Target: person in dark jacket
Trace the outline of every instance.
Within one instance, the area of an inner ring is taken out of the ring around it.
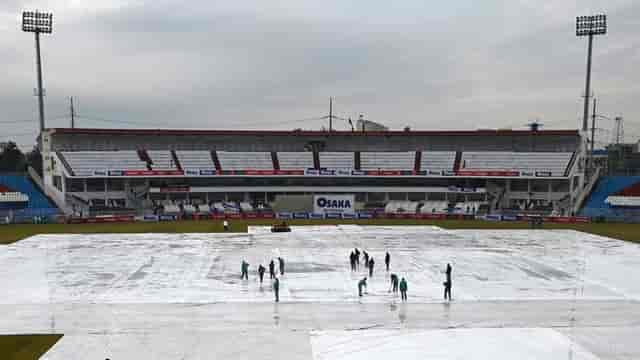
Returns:
[[[350,254],[350,265],[351,271],[355,271],[356,269],[356,264],[355,253],[352,251]]]
[[[375,265],[374,259],[371,257],[368,263],[369,273],[369,277],[372,277],[374,268],[374,263]]]
[[[264,274],[266,269],[261,263],[258,268],[258,272],[261,285],[263,282]]]
[[[386,270],[387,272],[389,271],[390,263],[390,257],[391,259],[389,252],[386,252],[385,259]]]
[[[397,275],[392,273],[390,276],[391,287],[394,294],[397,294],[398,290],[399,280]]]
[[[444,299],[447,300],[451,301],[451,290],[452,284],[450,281],[446,281],[443,283],[444,287]]]
[[[444,296],[445,300],[447,300],[451,301],[451,297],[452,279],[451,275],[452,271],[452,268],[450,264],[447,264],[446,271],[445,269],[446,276],[446,280],[443,285],[444,285]]]
[[[276,277],[274,277],[273,287],[275,298],[275,302],[279,302],[279,279]]]
[[[359,268],[360,262],[360,251],[356,248],[355,247],[354,252],[356,261],[356,265],[358,269]]]
[[[401,296],[402,301],[406,301],[407,299],[407,293],[408,287],[405,278],[402,278],[399,285]]]
[[[367,285],[366,280],[367,282],[367,277],[365,277],[359,281],[358,284],[358,293],[361,298],[363,293],[363,288],[366,289]]]
[[[364,263],[365,267],[368,267],[369,259],[369,254],[365,251],[363,250]]]
[[[283,276],[285,272],[285,263],[283,258],[282,257],[278,257],[279,264],[279,268],[281,276]]]
[[[248,263],[244,260],[243,259],[241,266],[241,279],[247,279],[248,281],[248,273],[249,263]]]
[[[273,260],[271,260],[269,264],[270,279],[274,279],[275,277],[275,264]]]

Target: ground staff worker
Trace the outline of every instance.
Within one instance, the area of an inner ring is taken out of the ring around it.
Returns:
[[[401,294],[401,299],[402,301],[406,301],[407,299],[407,293],[408,287],[405,278],[402,278],[399,285]]]
[[[273,284],[273,288],[275,297],[275,302],[279,302],[279,280],[276,276]]]

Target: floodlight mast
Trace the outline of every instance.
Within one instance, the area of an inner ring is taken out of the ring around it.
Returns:
[[[601,15],[585,16],[580,16],[576,18],[576,36],[580,37],[584,36],[588,36],[588,46],[587,65],[585,86],[583,118],[582,131],[588,131],[589,103],[591,88],[591,69],[592,57],[593,35],[604,35],[607,31],[607,24],[606,15],[600,14]]]
[[[37,71],[37,83],[38,87],[37,91],[39,110],[40,139],[45,128],[44,100],[44,96],[42,76],[42,71],[40,45],[40,33],[51,34],[53,29],[53,14],[44,12],[34,11],[24,11],[22,14],[22,30],[25,32],[33,32],[35,35],[36,59]]]

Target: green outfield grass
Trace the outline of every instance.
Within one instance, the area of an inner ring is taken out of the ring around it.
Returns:
[[[0,226],[0,244],[8,244],[38,234],[75,233],[75,234],[90,233],[200,233],[223,232],[222,221],[218,220],[209,220],[207,221],[150,222],[103,224],[47,224],[39,225],[25,224]],[[433,225],[451,229],[528,229],[530,225],[526,222],[495,222],[475,220],[425,220],[403,219],[375,219],[370,220],[292,220],[287,222],[293,225],[328,224],[395,225]],[[544,223],[543,229],[571,229],[595,234],[629,241],[640,242],[640,224],[587,223],[583,224],[562,224]],[[232,232],[246,232],[248,225],[271,225],[276,220],[230,220]]]
[[[63,335],[0,335],[0,355],[3,360],[34,360],[38,359],[60,339]]]

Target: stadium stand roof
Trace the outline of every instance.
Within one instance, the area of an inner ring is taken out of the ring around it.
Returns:
[[[417,131],[413,130],[409,131],[369,131],[365,132],[353,131],[331,131],[291,130],[199,130],[169,129],[109,129],[87,128],[55,128],[50,130],[55,134],[100,135],[158,135],[189,136],[198,135],[247,136],[284,136],[282,135],[309,136],[338,135],[343,136],[360,136],[364,135],[369,136],[516,136],[520,135],[529,136],[551,136],[555,135],[570,136],[579,136],[579,131],[570,129],[562,130],[540,130],[536,131],[526,130],[493,129],[471,130],[441,130]]]

